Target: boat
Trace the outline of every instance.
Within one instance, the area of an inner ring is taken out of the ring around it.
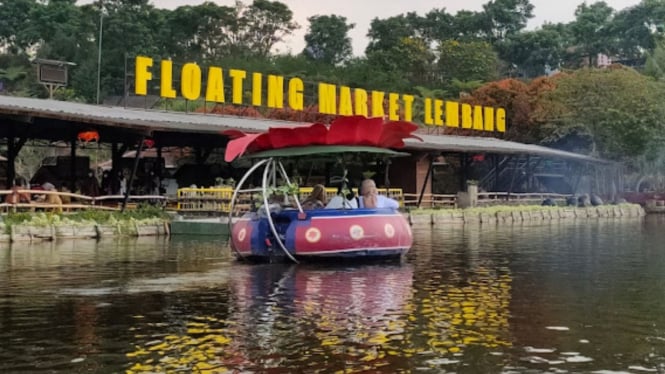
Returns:
[[[418,127],[413,123],[401,121],[385,121],[381,118],[367,118],[358,116],[339,117],[329,125],[318,123],[293,127],[271,127],[264,133],[247,134],[233,129],[223,133],[231,138],[226,148],[225,159],[229,163],[239,158],[251,160],[253,164],[237,184],[230,203],[229,216],[230,245],[236,257],[243,260],[276,262],[344,259],[359,260],[391,259],[402,258],[412,246],[412,233],[408,221],[398,210],[386,208],[326,209],[305,210],[299,201],[298,187],[287,174],[284,162],[295,158],[334,157],[341,161],[350,155],[363,154],[384,157],[395,157],[409,154],[395,150],[404,147],[405,138],[418,138],[412,134]],[[246,205],[249,199],[251,208],[238,218],[233,216],[239,205]],[[348,170],[344,168],[341,183],[346,181]],[[260,179],[261,183],[255,187],[251,183]]]

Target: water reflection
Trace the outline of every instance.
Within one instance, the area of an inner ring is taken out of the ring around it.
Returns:
[[[205,315],[202,310],[193,315],[179,328],[180,334],[144,334],[152,325],[143,327],[136,343],[137,349],[127,356],[136,359],[131,368],[133,372],[206,369],[262,370],[284,368],[331,372],[338,370],[357,372],[380,368],[388,373],[407,369],[412,365],[404,359],[414,357],[431,367],[458,362],[454,359],[472,346],[495,348],[510,346],[508,319],[508,307],[510,299],[510,275],[502,271],[490,270],[486,261],[479,261],[471,270],[461,273],[453,272],[444,276],[429,274],[428,280],[414,288],[414,266],[409,264],[344,267],[257,265],[239,265],[234,267],[229,278],[230,303],[228,313],[222,319],[218,310]],[[449,285],[441,288],[442,281]]]
[[[144,238],[103,241],[72,241],[16,244],[0,252],[0,372],[116,372],[368,372],[638,372],[665,371],[665,284],[664,217],[649,217],[645,220],[608,220],[493,226],[444,226],[414,230],[415,245],[404,263],[354,266],[288,265],[248,265],[232,261],[226,244],[220,240]]]
[[[385,358],[389,349],[398,349],[399,342],[404,341],[406,308],[411,296],[413,269],[408,264],[394,266],[324,267],[265,265],[237,265],[233,270],[229,286],[231,302],[228,315],[222,319],[217,311],[193,315],[185,324],[187,328],[177,335],[149,336],[137,343],[138,349],[127,356],[139,359],[132,367],[132,371],[157,371],[222,368],[250,370],[306,367],[310,370],[350,370],[354,368],[377,367],[390,364]],[[162,357],[158,366],[152,364],[158,357]]]

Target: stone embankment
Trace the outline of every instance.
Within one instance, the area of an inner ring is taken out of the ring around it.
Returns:
[[[449,223],[476,224],[530,223],[548,221],[565,220],[611,219],[620,218],[641,217],[645,216],[645,210],[638,204],[621,204],[619,205],[606,205],[591,207],[567,207],[521,206],[477,208],[461,209],[449,209],[431,210],[427,209],[413,210],[408,213],[409,222],[413,225],[433,225]]]
[[[157,220],[159,221],[147,223],[136,221],[119,222],[118,224],[95,224],[73,225],[45,225],[41,226],[17,224],[6,226],[0,223],[0,242],[40,241],[45,240],[68,239],[97,239],[106,237],[125,236],[150,236],[169,235],[169,224],[167,220]]]

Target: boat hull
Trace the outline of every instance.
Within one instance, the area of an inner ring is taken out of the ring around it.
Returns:
[[[363,259],[398,258],[407,253],[412,244],[412,234],[409,224],[402,214],[389,209],[355,209],[351,210],[312,210],[299,214],[298,210],[285,210],[272,216],[272,220],[279,237],[288,253],[295,258],[307,260],[334,259]],[[233,247],[238,257],[259,260],[271,260],[286,256],[271,230],[268,218],[255,213],[248,213],[233,225],[231,239]]]

